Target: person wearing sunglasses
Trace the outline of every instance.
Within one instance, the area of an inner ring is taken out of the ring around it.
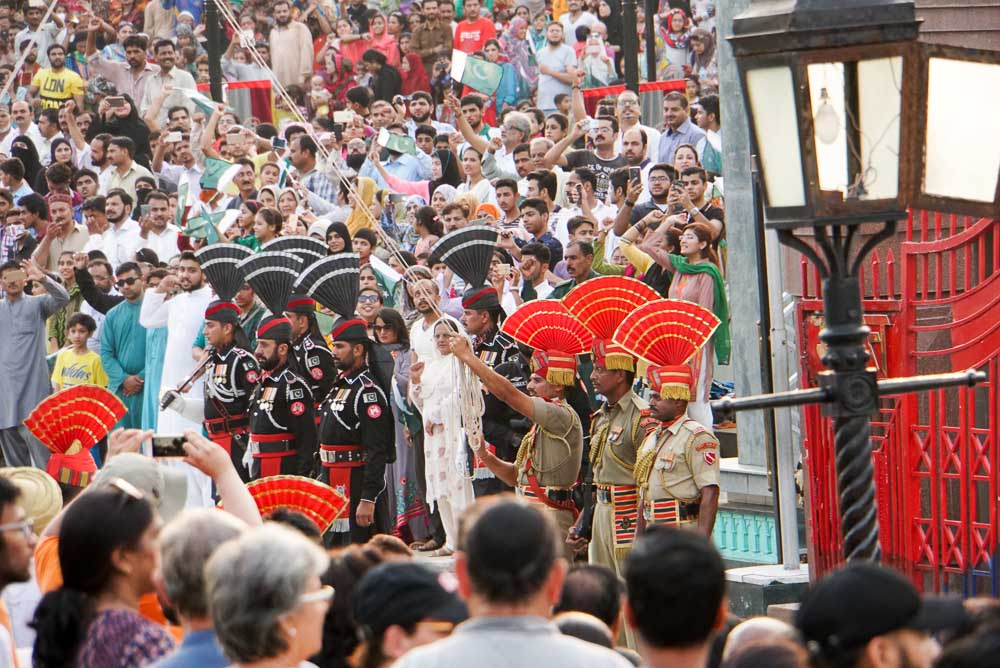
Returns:
[[[245,668],[265,666],[297,666],[318,652],[322,645],[324,621],[335,594],[333,587],[322,585],[320,577],[327,569],[330,559],[321,548],[295,530],[269,522],[221,546],[211,557],[204,568],[208,608],[221,647],[233,663]]]
[[[379,313],[384,305],[384,301],[380,292],[375,288],[363,288],[359,294],[357,308],[357,314],[366,321],[369,338],[376,339],[376,337],[373,327]]]
[[[172,651],[175,642],[167,630],[139,613],[139,598],[154,591],[153,576],[159,565],[159,536],[162,520],[145,493],[122,478],[113,478],[101,487],[81,495],[62,513],[58,533],[58,551],[63,580],[61,586],[45,594],[38,606],[32,624],[37,633],[33,653],[34,665],[55,666],[73,665],[82,668],[117,665],[135,665],[156,660]],[[133,657],[134,663],[127,662],[127,657]]]
[[[125,405],[128,410],[118,425],[129,429],[142,427],[143,393],[145,382],[146,332],[139,322],[144,292],[140,266],[133,262],[125,262],[117,267],[114,285],[120,295],[118,304],[107,310],[101,333],[101,362],[109,378],[108,386]],[[77,274],[87,273],[78,269]],[[95,303],[94,307],[100,310],[99,305]],[[113,295],[104,295],[110,299]]]

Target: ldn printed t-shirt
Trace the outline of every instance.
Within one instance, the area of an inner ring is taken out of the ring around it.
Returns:
[[[84,82],[80,75],[68,69],[64,68],[58,74],[49,69],[40,69],[34,76],[31,82],[31,86],[38,87],[42,109],[58,109],[75,95],[84,96]]]

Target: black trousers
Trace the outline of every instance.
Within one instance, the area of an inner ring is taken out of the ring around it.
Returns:
[[[417,482],[422,499],[426,499],[427,492],[425,470],[424,441],[424,433],[422,428],[411,432],[412,442],[414,451]],[[436,509],[432,511],[425,501],[425,508],[429,517],[429,530],[431,539],[444,545],[446,534],[439,513]]]

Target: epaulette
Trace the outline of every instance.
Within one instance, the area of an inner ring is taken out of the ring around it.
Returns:
[[[514,341],[502,333],[498,332],[494,340],[495,342],[499,342],[500,346],[505,350],[508,350],[515,347],[516,345]]]

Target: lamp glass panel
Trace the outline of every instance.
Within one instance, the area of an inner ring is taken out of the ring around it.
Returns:
[[[923,179],[923,192],[929,195],[982,202],[994,202],[1000,161],[1000,89],[1000,65],[964,61],[932,56],[928,64],[928,80],[926,146]],[[968,119],[955,114],[958,107],[980,111]]]
[[[807,67],[813,122],[815,151],[820,189],[826,198],[838,201],[892,199],[898,195],[902,66],[902,57],[889,57],[846,63],[833,62],[812,64]],[[844,72],[851,72],[856,83],[856,96],[848,92],[849,81]],[[848,98],[855,98],[854,106],[848,104]]]
[[[811,63],[807,68],[811,106],[813,118],[814,142],[820,190],[845,193],[848,185],[847,142],[844,81],[844,67],[842,63]]]
[[[801,155],[794,84],[791,68],[787,66],[767,66],[748,70],[746,74],[747,93],[755,130],[769,207],[788,207],[803,206],[807,203],[801,165]]]
[[[903,59],[899,56],[859,61],[858,66],[859,115],[861,132],[860,137],[860,149],[864,190],[863,199],[895,199],[899,191],[899,168],[901,135],[900,122],[902,105]]]

